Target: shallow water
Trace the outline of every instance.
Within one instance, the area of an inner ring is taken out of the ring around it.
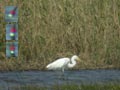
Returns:
[[[120,82],[120,70],[81,70],[77,71],[65,71],[64,77],[59,74],[61,74],[60,72],[52,71],[32,71],[16,72],[0,72],[0,86],[2,89],[3,90],[8,90],[8,87],[18,86],[25,85],[36,85],[41,86],[45,85],[48,86],[56,84],[63,84],[67,83],[82,84],[101,83]]]

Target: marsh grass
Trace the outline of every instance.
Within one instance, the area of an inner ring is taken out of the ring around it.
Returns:
[[[0,0],[0,70],[27,70],[32,69],[43,70],[47,64],[59,57],[66,57],[64,56],[70,57],[75,54],[79,55],[84,61],[82,62],[84,63],[79,63],[76,69],[83,68],[95,69],[96,68],[120,68],[120,0]],[[17,5],[19,8],[19,23],[18,21],[19,29],[19,56],[16,60],[16,58],[6,59],[5,54],[5,26],[6,24],[4,20],[4,8],[8,5]]]
[[[16,88],[18,87],[14,88],[16,87],[12,88],[12,90],[120,90],[120,85],[118,84],[95,84],[91,85],[93,84],[89,85],[87,85],[81,84],[83,85],[78,85],[72,84],[74,85],[57,85],[49,87],[45,87],[35,86],[27,86]]]

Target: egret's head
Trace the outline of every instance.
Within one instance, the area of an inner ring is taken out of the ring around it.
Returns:
[[[71,58],[73,58],[77,61],[81,61],[81,59],[76,55],[75,55]]]

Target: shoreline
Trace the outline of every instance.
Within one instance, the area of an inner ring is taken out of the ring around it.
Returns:
[[[23,71],[27,72],[31,71],[30,72],[34,71],[37,72],[37,71],[48,72],[49,71],[50,72],[55,70],[43,70],[35,69],[32,69],[28,70],[0,70],[0,73],[9,72],[25,72]],[[120,70],[120,68],[106,68],[102,69],[104,68],[101,68],[97,69],[69,69],[64,71],[80,71],[87,70],[85,71],[90,70],[92,70],[90,71],[95,70]],[[56,69],[56,71],[57,71],[57,70]],[[59,71],[60,71],[60,70],[59,69]]]

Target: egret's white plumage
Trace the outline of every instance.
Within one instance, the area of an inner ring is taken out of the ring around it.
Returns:
[[[46,68],[49,70],[62,70],[64,73],[64,69],[71,68],[73,68],[76,64],[76,60],[80,60],[77,55],[73,55],[75,56],[72,56],[71,60],[70,58],[62,58],[58,59],[55,61],[47,65]]]

